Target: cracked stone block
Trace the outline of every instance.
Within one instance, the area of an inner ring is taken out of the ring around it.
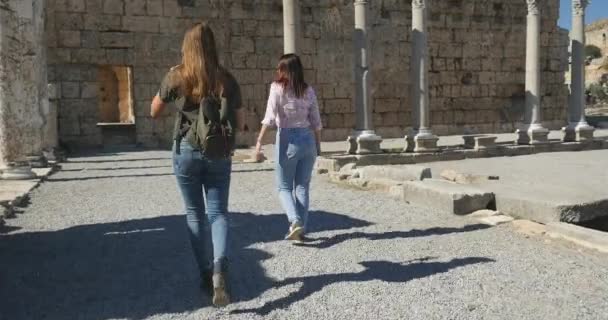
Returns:
[[[410,203],[439,210],[448,212],[459,215],[463,215],[487,208],[494,199],[494,194],[490,192],[486,192],[475,188],[443,180],[435,179],[426,179],[422,181],[412,181],[406,182],[401,186],[393,187],[390,194]]]
[[[481,222],[481,223],[493,226],[495,226],[506,223],[513,222],[514,218],[504,215],[494,215],[492,216],[484,217],[477,220]]]

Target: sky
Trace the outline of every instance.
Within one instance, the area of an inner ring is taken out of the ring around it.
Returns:
[[[592,0],[586,11],[586,23],[588,24],[596,21],[603,18],[608,18],[608,0]],[[560,0],[560,18],[558,22],[558,25],[563,28],[570,29],[571,25],[571,6],[572,0]]]

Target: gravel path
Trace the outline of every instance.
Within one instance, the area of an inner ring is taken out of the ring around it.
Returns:
[[[510,225],[488,228],[470,218],[453,216],[404,204],[380,194],[347,189],[328,183],[321,175],[314,178],[312,197],[312,242],[297,247],[281,240],[288,226],[274,192],[272,167],[268,164],[235,164],[231,195],[232,277],[236,302],[224,309],[214,309],[199,291],[194,262],[187,239],[185,220],[180,214],[182,206],[171,169],[170,152],[147,151],[74,158],[31,194],[31,204],[0,232],[0,319],[255,319],[259,318],[280,319],[606,319],[608,310],[608,256],[536,237],[527,237],[514,231]]]

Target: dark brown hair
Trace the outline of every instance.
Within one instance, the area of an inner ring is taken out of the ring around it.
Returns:
[[[304,80],[303,67],[300,58],[295,54],[286,54],[280,57],[277,69],[277,77],[276,82],[282,85],[284,89],[293,89],[297,98],[302,98],[308,86]]]

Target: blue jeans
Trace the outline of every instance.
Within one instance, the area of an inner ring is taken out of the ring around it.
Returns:
[[[226,257],[227,237],[228,233],[227,214],[231,169],[231,160],[211,160],[204,157],[201,152],[193,147],[187,141],[182,141],[179,154],[173,146],[173,168],[184,201],[190,240],[200,272],[208,271],[212,265],[212,261],[219,261]]]
[[[308,220],[309,198],[309,191],[312,172],[317,154],[315,139],[311,130],[307,128],[278,128],[275,147],[276,169],[276,176],[280,201],[290,223],[299,223],[306,232]]]

